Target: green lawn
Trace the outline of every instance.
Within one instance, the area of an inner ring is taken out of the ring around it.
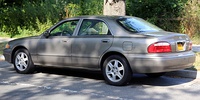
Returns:
[[[196,60],[194,64],[195,67],[193,67],[199,71],[200,71],[200,52],[198,53],[196,53]]]
[[[7,42],[1,42],[0,45],[0,55],[4,54],[3,53],[3,49],[4,49]]]
[[[193,44],[199,44],[200,46],[200,39],[199,41],[200,37],[199,36],[191,38]]]

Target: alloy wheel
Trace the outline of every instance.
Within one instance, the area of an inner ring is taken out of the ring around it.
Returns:
[[[123,64],[118,60],[114,59],[114,60],[109,61],[106,66],[106,75],[110,81],[115,82],[119,82],[124,76],[125,71],[124,68]]]
[[[27,54],[23,52],[19,52],[16,56],[15,60],[15,64],[16,68],[20,71],[22,71],[26,70],[28,65],[28,59],[29,61],[28,56]]]

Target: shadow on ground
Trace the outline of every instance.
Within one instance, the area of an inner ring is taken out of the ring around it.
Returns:
[[[126,86],[137,85],[143,85],[160,86],[170,86],[177,85],[189,82],[193,80],[194,79],[187,78],[184,80],[181,79],[181,77],[166,76],[162,76],[158,78],[153,78],[149,77],[144,74],[133,74],[131,82]],[[87,78],[91,79],[100,80],[104,81],[104,78],[101,72],[102,71],[94,71],[81,69],[77,69],[61,68],[56,68],[42,67],[38,67],[36,73],[41,73],[52,74],[68,76],[83,78]]]
[[[104,79],[102,73],[101,75],[101,71],[94,71],[82,69],[78,69],[62,68],[58,68],[44,67],[40,67],[42,66],[38,67],[37,66],[36,73],[40,73],[53,74],[60,75],[71,76],[85,78],[89,78],[93,79],[102,80]]]
[[[81,70],[64,68],[57,68],[41,67],[37,68],[36,73],[32,74],[17,74],[14,70],[13,65],[5,66],[0,66],[0,82],[7,81],[10,83],[1,83],[0,86],[2,88],[11,89],[4,92],[0,95],[1,100],[31,100],[40,98],[41,99],[50,98],[52,99],[57,96],[61,96],[67,98],[72,97],[80,97],[82,100],[84,96],[88,98],[86,100],[90,99],[101,100],[113,100],[108,97],[117,98],[123,100],[123,99],[130,100],[157,100],[158,95],[160,99],[171,99],[174,97],[173,93],[167,92],[165,91],[178,91],[184,94],[197,95],[199,94],[199,90],[193,91],[191,92],[190,90],[182,88],[177,88],[177,86],[191,81],[194,79],[186,79],[178,78],[163,76],[159,78],[150,78],[143,74],[134,74],[130,83],[126,86],[120,87],[112,86],[105,84],[103,76],[100,71]],[[31,86],[23,85],[23,83],[32,85]],[[172,85],[175,88],[171,88]],[[22,85],[20,86],[20,82]]]

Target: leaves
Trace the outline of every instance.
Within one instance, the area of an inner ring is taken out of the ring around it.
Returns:
[[[39,34],[44,31],[63,18],[84,15],[102,15],[103,11],[103,0],[0,0],[0,33],[6,33],[12,37],[22,34],[32,35]],[[199,32],[200,24],[199,22],[200,18],[200,11],[199,9],[200,5],[197,0],[126,0],[126,15],[137,16],[145,19],[168,31],[182,32],[190,34],[195,36],[196,34],[199,35],[200,31]]]

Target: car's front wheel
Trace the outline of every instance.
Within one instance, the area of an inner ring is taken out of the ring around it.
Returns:
[[[18,73],[24,74],[33,73],[35,68],[29,53],[26,49],[18,49],[15,53],[14,55],[13,62],[15,68]]]
[[[126,59],[123,57],[118,55],[114,55],[109,57],[104,61],[102,72],[103,70],[103,74],[105,79],[108,84],[119,86],[121,85],[125,85],[131,80],[132,76],[132,71],[130,69],[129,64],[128,64]]]

